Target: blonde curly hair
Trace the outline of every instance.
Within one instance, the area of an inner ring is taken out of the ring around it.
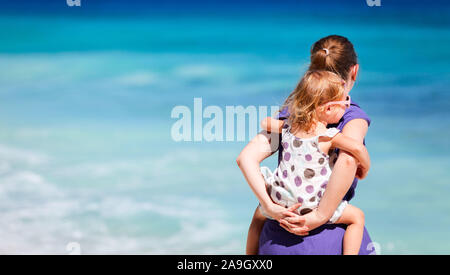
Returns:
[[[332,101],[337,101],[343,98],[345,91],[344,85],[345,83],[343,79],[335,73],[327,71],[316,71],[315,70],[306,72],[294,90],[285,101],[283,108],[287,107],[290,113],[289,120],[294,131],[301,130],[307,132],[313,127],[318,118],[318,112],[322,105]]]

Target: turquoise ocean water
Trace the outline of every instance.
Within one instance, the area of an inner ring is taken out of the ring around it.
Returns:
[[[234,161],[246,142],[174,142],[170,134],[172,124],[171,111],[177,105],[193,106],[194,97],[202,97],[203,106],[268,106],[281,104],[308,66],[309,50],[313,42],[324,36],[335,33],[347,36],[355,45],[361,68],[358,82],[351,94],[372,119],[366,141],[372,160],[372,169],[367,179],[359,183],[353,204],[365,210],[367,227],[381,254],[450,253],[450,204],[447,199],[450,192],[450,51],[450,19],[448,6],[423,8],[410,5],[391,7],[388,3],[378,8],[368,8],[363,4],[329,8],[306,3],[289,9],[267,3],[264,9],[252,9],[253,3],[241,9],[222,10],[211,5],[205,10],[193,8],[174,12],[169,8],[156,12],[149,7],[121,9],[117,0],[111,11],[81,5],[79,13],[65,6],[55,10],[39,6],[22,10],[16,7],[0,16],[0,253],[47,253],[68,254],[67,244],[77,242],[82,253],[195,254],[244,254],[247,229],[257,202]],[[271,157],[264,163],[274,169],[277,157]]]

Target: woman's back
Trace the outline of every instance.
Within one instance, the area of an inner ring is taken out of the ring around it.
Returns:
[[[342,242],[345,231],[346,225],[340,224],[326,224],[309,232],[309,235],[304,237],[295,235],[280,227],[277,221],[271,220],[267,220],[264,225],[263,229],[260,236],[259,247],[259,254],[262,255],[342,255]],[[359,255],[366,255],[375,254],[375,250],[366,228],[365,228]]]

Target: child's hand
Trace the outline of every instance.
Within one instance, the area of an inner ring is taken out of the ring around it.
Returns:
[[[357,179],[362,179],[366,177],[371,165],[370,157],[366,147],[361,143],[352,138],[346,136],[338,132],[332,139],[332,147],[338,148],[348,152],[354,156],[359,163],[356,175]]]
[[[266,131],[268,132],[275,133],[281,133],[282,130],[281,130],[284,124],[284,122],[280,120],[275,119],[271,117],[267,117],[261,121],[261,128]]]
[[[362,154],[360,157],[359,162],[356,173],[355,177],[361,180],[365,178],[366,177],[371,166],[371,162],[370,157],[366,148],[364,145],[360,144],[359,147],[361,147],[361,150]]]
[[[279,221],[286,217],[286,216],[284,213],[287,209],[277,204],[273,203],[270,203],[272,204],[266,207],[263,207],[263,209],[267,214],[269,216],[278,221]]]
[[[328,218],[319,212],[317,208],[312,211],[302,216],[297,215],[290,218],[285,218],[281,226],[287,230],[292,233],[301,236],[305,236],[309,234],[307,232],[319,227],[327,222]]]
[[[275,219],[279,222],[281,227],[282,227],[289,232],[300,236],[304,236],[308,235],[309,228],[305,225],[305,218],[297,214],[296,211],[302,204],[298,203],[293,205],[287,209],[281,206],[273,204],[277,206],[272,209],[276,212],[281,211],[277,214],[278,218]]]
[[[302,205],[299,203],[292,206],[287,209],[288,210],[285,214],[289,217],[287,217],[280,221],[280,226],[289,232],[300,236],[307,236],[310,229],[309,227],[305,225],[306,221],[304,216],[301,216],[297,214],[297,209]]]
[[[302,205],[299,203],[293,205],[287,209],[279,205],[273,203],[267,207],[263,207],[263,211],[268,215],[274,219],[279,222],[280,226],[289,232],[300,236],[304,236],[308,235],[309,227],[305,225],[305,217],[300,215],[296,214],[296,210]]]
[[[356,178],[360,180],[364,179],[367,175],[369,170],[360,165],[361,166],[358,166],[356,173]]]

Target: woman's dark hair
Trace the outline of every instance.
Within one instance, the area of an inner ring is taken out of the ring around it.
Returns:
[[[309,69],[310,71],[317,70],[324,70],[333,72],[339,75],[342,79],[347,80],[350,69],[352,66],[357,64],[357,56],[352,43],[345,37],[337,35],[330,35],[315,42],[311,49],[311,63]]]

